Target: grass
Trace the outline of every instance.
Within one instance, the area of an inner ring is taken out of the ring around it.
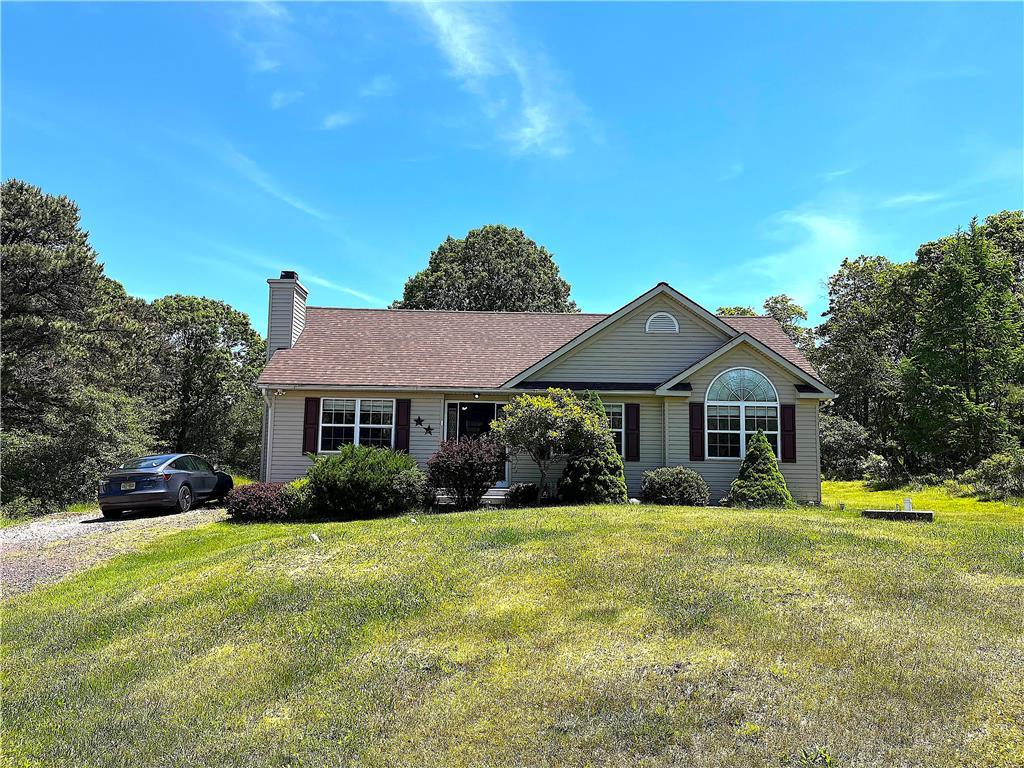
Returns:
[[[4,605],[4,765],[177,766],[546,766],[731,766],[823,765],[827,754],[837,766],[1018,766],[1024,763],[1024,569],[1021,507],[915,493],[915,506],[938,511],[934,525],[865,521],[853,510],[890,502],[856,484],[826,484],[826,497],[847,508],[759,511],[631,506],[495,511],[328,524],[239,526],[222,522],[165,537],[146,549]]]

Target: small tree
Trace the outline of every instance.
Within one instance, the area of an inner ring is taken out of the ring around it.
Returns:
[[[444,441],[427,462],[427,476],[432,488],[446,490],[454,500],[456,509],[463,511],[477,508],[486,492],[501,475],[505,460],[505,452],[502,446],[487,437]]]
[[[602,444],[607,434],[606,425],[591,406],[569,390],[552,388],[544,394],[523,394],[513,398],[505,408],[500,418],[492,422],[491,434],[511,452],[523,452],[530,456],[539,470],[538,501],[544,495],[551,466],[565,457],[596,451]]]
[[[603,403],[596,392],[588,391],[583,402],[596,414],[604,430],[604,441],[598,441],[594,451],[582,451],[569,457],[558,484],[559,497],[567,503],[624,503],[628,501],[628,493],[625,481],[623,462],[610,431]]]
[[[778,465],[774,450],[762,431],[758,431],[749,441],[746,454],[737,477],[732,483],[730,488],[729,503],[736,506],[755,507],[793,507],[793,500]]]

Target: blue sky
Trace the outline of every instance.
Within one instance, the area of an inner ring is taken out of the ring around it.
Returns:
[[[869,252],[910,259],[916,246],[987,214],[1024,205],[1021,4],[686,5],[118,4],[2,4],[2,172],[75,199],[109,274],[146,299],[178,291],[218,297],[244,310],[265,331],[267,278],[283,268],[298,269],[315,305],[386,306],[444,238],[490,222],[519,226],[553,252],[582,309],[609,312],[663,279],[707,306],[761,302],[766,295],[786,291],[818,312],[825,306],[824,281],[844,257]]]

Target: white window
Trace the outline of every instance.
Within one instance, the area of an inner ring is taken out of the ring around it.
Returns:
[[[343,445],[352,444],[391,448],[394,443],[394,416],[395,400],[384,399],[322,398],[321,403],[319,450],[323,453],[337,452]]]
[[[648,318],[645,328],[646,333],[678,333],[679,329],[677,319],[671,314],[663,311],[654,313]]]
[[[706,405],[706,455],[710,458],[742,458],[745,454],[747,442],[760,429],[779,456],[779,411],[777,394],[773,385],[763,374],[748,368],[734,368],[723,372],[714,379],[708,389]]]
[[[610,428],[614,442],[620,455],[624,455],[624,404],[618,403],[604,403],[605,413],[609,421]]]

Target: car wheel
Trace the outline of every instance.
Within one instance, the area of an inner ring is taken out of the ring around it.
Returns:
[[[101,513],[104,518],[110,520],[115,520],[120,518],[122,514],[122,510],[108,509],[101,509]]]
[[[182,485],[179,489],[175,506],[175,510],[180,513],[188,512],[193,507],[193,496],[191,488],[186,485]]]

